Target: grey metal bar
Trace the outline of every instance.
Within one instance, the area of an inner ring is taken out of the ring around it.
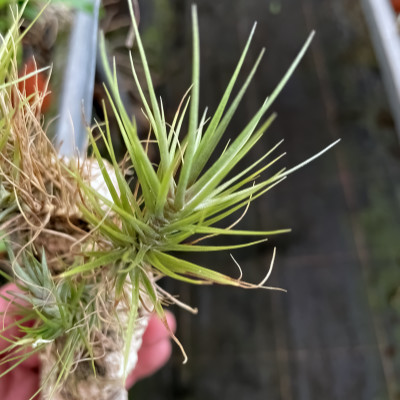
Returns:
[[[400,136],[400,35],[397,24],[395,14],[391,7],[390,0],[362,0],[362,4],[371,35],[376,54],[379,61],[383,77],[398,135]]]
[[[93,13],[89,13],[81,11],[77,11],[71,33],[67,60],[67,64],[65,69],[63,86],[60,99],[59,116],[56,132],[56,143],[60,145],[60,154],[66,156],[72,156],[77,152],[82,154],[85,150],[87,145],[87,136],[86,127],[91,121],[94,84],[98,35],[98,25],[100,0],[93,0],[94,9]]]

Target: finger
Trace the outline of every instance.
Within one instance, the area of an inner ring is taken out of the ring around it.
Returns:
[[[4,377],[0,379],[0,398],[3,400],[17,400],[30,399],[39,387],[39,372],[28,369],[18,367],[10,372]],[[0,372],[4,372],[10,365],[8,362],[0,367]],[[38,397],[34,398],[38,400]]]
[[[135,382],[154,373],[158,370],[167,362],[170,357],[172,351],[172,347],[171,343],[169,339],[165,338],[166,339],[162,340],[151,346],[146,346],[141,348],[138,353],[138,362],[137,366],[133,372],[128,376],[126,383],[127,388],[131,387]]]
[[[157,316],[152,316],[149,322],[145,332],[143,336],[143,342],[142,347],[154,344],[161,340],[171,337],[168,331],[161,320]],[[167,322],[171,332],[175,332],[176,328],[176,320],[174,316],[171,312],[167,311],[166,316]]]
[[[7,292],[20,291],[14,283],[9,283],[0,288],[0,335],[7,339],[11,339],[17,336],[22,336],[22,332],[19,330],[18,326],[13,323],[16,321],[15,310],[15,305],[12,304],[13,296]],[[0,338],[0,352],[10,345],[9,341]]]
[[[39,388],[39,373],[37,372],[16,368],[11,375],[11,379],[12,379],[10,387],[8,400],[30,399],[35,393]],[[34,400],[35,399],[39,399],[39,396],[35,396]],[[20,383],[23,382],[23,384]]]
[[[160,319],[154,315],[150,320],[147,328],[143,336],[143,340],[142,345],[138,353],[138,361],[135,370],[127,377],[126,386],[130,387],[138,380],[152,374],[166,363],[170,356],[172,348],[169,338],[170,338],[170,334]],[[171,331],[175,333],[176,327],[176,320],[173,314],[167,311],[166,314],[167,323]]]
[[[35,353],[28,358],[19,365],[24,368],[34,370],[38,370],[41,364],[40,361],[39,354],[35,352]],[[30,351],[32,349],[30,348],[26,351]]]
[[[0,351],[4,350],[11,344],[7,339],[13,340],[14,338],[23,336],[23,333],[17,325],[12,325],[18,318],[15,314],[16,306],[12,304],[13,295],[8,292],[21,292],[14,283],[9,283],[0,288],[0,335],[4,338],[0,338]],[[40,364],[38,355],[34,354],[21,363],[21,366],[29,369],[37,369]],[[31,348],[27,348],[26,352],[31,351]],[[21,351],[19,355],[23,354]],[[29,323],[24,324],[28,325]]]

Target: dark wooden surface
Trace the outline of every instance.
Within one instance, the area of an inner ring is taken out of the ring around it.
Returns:
[[[262,229],[291,227],[293,232],[275,239],[268,244],[232,253],[242,266],[246,279],[255,282],[262,278],[269,264],[273,246],[279,251],[270,283],[288,289],[287,294],[270,291],[246,291],[222,287],[197,288],[166,281],[166,287],[200,310],[196,317],[174,308],[178,321],[178,336],[189,354],[189,363],[183,366],[178,348],[167,366],[154,376],[137,384],[130,394],[132,399],[171,400],[229,399],[276,400],[394,400],[400,398],[400,320],[399,280],[400,276],[400,149],[388,109],[387,102],[358,1],[333,0],[198,0],[201,36],[202,62],[201,104],[214,111],[254,21],[258,21],[257,31],[245,71],[249,69],[259,50],[265,46],[267,51],[257,76],[229,130],[233,136],[237,134],[281,77],[312,29],[318,31],[312,47],[273,108],[280,116],[252,155],[256,157],[284,137],[285,165],[293,166],[339,137],[343,140],[334,150],[292,176],[252,206],[241,226]],[[190,81],[190,1],[159,1],[174,12],[174,25],[171,31],[175,48],[166,55],[166,77],[159,90],[171,114]],[[228,254],[212,254],[201,259],[203,264],[233,275],[238,273]]]

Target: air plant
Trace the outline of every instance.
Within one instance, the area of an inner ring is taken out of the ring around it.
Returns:
[[[185,252],[209,252],[243,248],[263,242],[269,237],[289,230],[257,231],[235,229],[236,224],[220,227],[225,218],[241,210],[246,211],[252,201],[266,193],[293,172],[329,149],[333,144],[301,164],[260,178],[283,155],[276,152],[281,142],[276,144],[259,159],[238,172],[231,173],[261,138],[276,116],[264,117],[300,61],[312,39],[311,35],[281,81],[236,138],[219,154],[214,154],[260,63],[263,50],[235,97],[232,92],[249,48],[254,29],[251,33],[231,79],[213,116],[199,115],[199,37],[196,6],[192,6],[193,37],[193,62],[191,87],[183,98],[171,123],[167,123],[161,102],[157,99],[145,54],[131,6],[132,23],[146,79],[146,89],[139,79],[131,56],[132,75],[141,97],[144,112],[151,128],[151,135],[145,143],[139,139],[134,118],[127,113],[119,96],[115,63],[109,67],[103,37],[101,51],[108,79],[107,94],[127,150],[127,157],[120,163],[114,153],[105,105],[105,120],[88,129],[92,153],[90,157],[62,158],[44,132],[40,109],[46,92],[38,91],[27,98],[18,82],[35,75],[37,70],[20,79],[17,74],[16,49],[22,37],[18,29],[23,8],[16,13],[14,23],[0,46],[0,231],[5,232],[12,274],[4,274],[22,290],[9,296],[17,299],[17,312],[22,318],[15,322],[26,335],[13,339],[3,353],[3,363],[11,363],[13,368],[37,351],[42,357],[42,383],[40,388],[43,399],[126,399],[124,380],[135,365],[142,335],[151,313],[157,313],[168,329],[163,307],[174,302],[192,310],[158,285],[160,278],[167,277],[197,285],[220,284],[249,289],[268,288],[265,284],[270,272],[262,282],[253,284],[221,274],[186,260]],[[218,246],[200,243],[219,235],[260,238],[237,245]],[[158,150],[159,162],[156,166],[146,152],[150,141]],[[102,141],[110,161],[104,160],[96,143]],[[217,157],[215,162],[209,161],[212,155]]]

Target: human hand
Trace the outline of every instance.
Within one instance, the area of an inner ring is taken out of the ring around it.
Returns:
[[[169,334],[162,323],[157,317],[153,316],[150,320],[147,328],[143,336],[142,346],[138,353],[138,361],[135,369],[128,377],[126,383],[127,388],[131,387],[135,382],[154,373],[164,365],[170,357],[171,351],[171,343],[169,339]],[[40,377],[40,363],[38,355],[34,355],[23,362],[18,366],[0,379],[0,391],[2,400],[27,400],[38,390]],[[0,330],[10,325],[15,321],[15,317],[9,312],[11,307],[9,302],[0,297],[0,313],[4,313],[0,318]],[[8,339],[21,335],[21,333],[15,325],[4,332],[3,336]],[[18,290],[14,284],[8,284],[0,288],[0,295],[8,297],[7,292]],[[168,312],[166,314],[169,327],[174,333],[176,325],[175,317]],[[0,352],[11,344],[5,340],[0,338]],[[0,375],[12,366],[9,362],[0,366]]]

